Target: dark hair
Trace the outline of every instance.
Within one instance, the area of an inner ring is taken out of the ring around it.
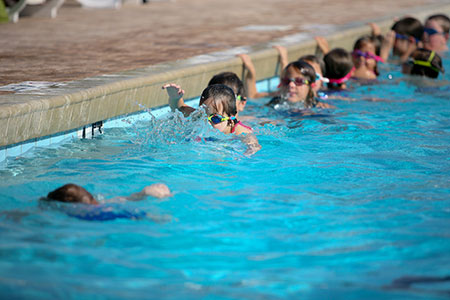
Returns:
[[[354,45],[353,50],[361,50],[366,44],[371,43],[375,46],[374,40],[372,36],[366,35],[365,35],[356,40],[356,41]],[[374,72],[376,76],[380,76],[379,75],[378,65],[376,63],[375,67]]]
[[[231,88],[223,84],[213,84],[204,89],[201,95],[199,105],[205,105],[211,108],[217,112],[220,112],[219,107],[222,106],[223,112],[231,116],[235,116],[237,113],[235,93]],[[209,99],[212,99],[207,102],[205,102]]]
[[[54,190],[48,193],[46,200],[51,200],[63,202],[75,203],[96,204],[97,202],[93,196],[86,190],[82,187],[75,184],[69,183]]]
[[[289,68],[293,68],[294,69],[301,74],[309,81],[308,85],[309,89],[308,94],[306,98],[304,103],[306,107],[313,107],[315,106],[317,101],[316,100],[314,96],[314,92],[312,88],[311,84],[315,82],[316,78],[316,74],[313,67],[308,63],[307,62],[302,60],[297,60],[299,61],[292,62],[287,65],[283,70],[283,74],[286,73]]]
[[[419,40],[421,39],[424,31],[424,27],[420,21],[414,18],[410,17],[405,17],[398,21],[394,23],[394,24],[391,29],[395,31],[396,33],[408,36],[411,36]]]
[[[229,87],[233,90],[236,95],[239,95],[244,96],[244,86],[242,82],[236,74],[232,72],[224,72],[217,74],[212,77],[208,84],[208,86],[215,84],[223,84]]]
[[[437,22],[443,29],[444,33],[447,33],[447,35],[450,31],[450,18],[447,16],[443,14],[434,14],[436,15],[429,16],[426,21],[433,20]]]
[[[411,55],[413,65],[410,74],[413,75],[426,76],[430,78],[437,78],[440,72],[444,73],[444,70],[441,57],[435,52],[427,49],[420,48],[415,50]],[[426,66],[415,63],[418,61],[427,63],[432,55],[433,56],[430,62],[432,66]]]
[[[305,55],[301,57],[297,60],[302,60],[308,62],[308,61],[316,63],[319,65],[322,73],[323,75],[325,72],[325,65],[323,59],[319,59],[316,55]]]
[[[351,54],[345,50],[341,48],[335,48],[329,52],[324,56],[325,70],[325,77],[332,79],[339,79],[344,77],[351,71],[353,67],[353,63]],[[328,87],[334,88],[336,84],[328,84]],[[337,84],[338,87],[343,84]]]

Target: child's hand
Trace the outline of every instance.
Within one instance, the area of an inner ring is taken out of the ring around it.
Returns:
[[[153,184],[144,188],[141,193],[146,194],[144,195],[152,196],[158,198],[163,198],[167,197],[172,196],[171,192],[167,185],[160,183],[156,183],[158,184]]]
[[[381,31],[379,26],[376,23],[370,22],[368,24],[371,28],[371,32],[372,36],[376,36],[381,35]]]
[[[180,107],[179,100],[183,98],[185,91],[181,89],[179,85],[172,83],[171,84],[167,84],[162,87],[162,89],[166,89],[167,92],[169,97],[169,105],[172,110],[173,111]]]
[[[324,55],[325,55],[330,51],[328,42],[324,37],[320,36],[317,36],[313,39],[315,39],[317,43],[317,47],[321,50]]]
[[[287,66],[288,62],[288,53],[287,49],[283,46],[276,45],[272,47],[277,50],[279,54],[280,59],[281,69],[282,70]]]
[[[256,77],[256,73],[255,68],[251,59],[249,55],[245,54],[237,54],[237,56],[241,59],[243,63],[245,68],[247,69],[250,76],[255,77]]]

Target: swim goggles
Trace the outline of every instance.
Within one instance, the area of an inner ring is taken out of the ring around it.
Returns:
[[[439,34],[443,35],[445,34],[444,32],[440,32],[432,28],[426,27],[424,28],[424,32],[428,34],[430,36],[434,35],[435,34]]]
[[[405,40],[409,40],[409,38],[410,36],[397,33],[396,34],[396,39]],[[413,37],[416,43],[416,45],[419,41],[419,39],[418,39],[414,37]]]
[[[329,78],[329,83],[336,84],[341,84],[349,80],[353,74],[354,70],[355,72],[355,67],[352,67],[352,68],[344,77],[336,79]]]
[[[413,60],[413,64],[416,65],[427,67],[439,73],[442,71],[438,68],[432,65],[431,63],[435,56],[435,51],[432,51],[430,55],[430,56],[427,61],[417,60]]]
[[[280,81],[280,85],[282,85],[286,86],[290,84],[290,82],[295,82],[293,83],[297,86],[306,85],[310,84],[308,83],[310,82],[306,79],[300,77],[290,78],[289,78],[285,77],[287,78],[282,78]]]
[[[353,56],[356,57],[363,57],[367,59],[373,59],[377,61],[378,62],[384,62],[384,60],[380,57],[370,52],[363,52],[359,50],[354,50],[352,53]]]
[[[224,121],[230,120],[234,120],[237,119],[233,116],[229,117],[225,117],[219,114],[212,114],[208,116],[208,121],[212,123],[213,124],[218,124]]]
[[[325,77],[324,78],[321,74],[317,73],[316,74],[316,81],[317,81],[321,80],[322,82],[327,83],[329,82],[329,79]]]
[[[247,101],[247,98],[240,95],[236,95],[236,100],[241,101]]]

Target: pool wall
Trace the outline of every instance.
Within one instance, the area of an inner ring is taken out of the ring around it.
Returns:
[[[46,146],[58,143],[67,138],[89,137],[98,132],[99,122],[138,112],[146,108],[158,108],[167,105],[167,94],[161,88],[163,84],[173,82],[181,85],[186,92],[185,99],[197,98],[213,75],[225,71],[232,71],[243,77],[244,70],[240,59],[234,56],[239,53],[248,53],[254,62],[257,73],[257,80],[270,78],[279,74],[278,53],[271,47],[277,44],[287,46],[290,61],[295,60],[304,54],[317,53],[318,50],[312,34],[301,33],[270,42],[249,47],[241,47],[191,58],[108,75],[98,76],[76,81],[68,82],[60,86],[14,93],[0,94],[0,162],[9,157],[19,156],[36,146]],[[350,50],[355,40],[362,35],[371,33],[368,25],[359,23],[351,23],[341,26],[337,26],[325,34],[331,48],[340,47]],[[450,14],[450,4],[413,8],[404,12],[421,20],[434,13]],[[384,33],[392,24],[393,15],[382,19],[370,20],[378,24]]]

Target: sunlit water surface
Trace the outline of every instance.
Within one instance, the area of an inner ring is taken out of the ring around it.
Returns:
[[[246,148],[238,139],[215,132],[202,120],[181,120],[179,116],[135,123],[133,127],[110,129],[102,136],[94,139],[73,141],[51,149],[37,149],[28,155],[3,163],[0,173],[0,295],[5,299],[388,299],[447,299],[450,295],[450,160],[450,91],[448,74],[438,81],[409,79],[401,75],[397,67],[383,67],[379,83],[366,86],[353,85],[353,90],[339,95],[354,98],[354,102],[328,99],[337,109],[317,111],[309,116],[269,109],[263,106],[267,99],[249,102],[246,113],[261,118],[248,121],[254,128],[263,149],[251,157],[244,155]],[[151,214],[153,218],[88,221],[69,216],[62,210],[39,204],[38,199],[57,187],[69,182],[79,183],[101,200],[133,193],[152,183],[165,182],[175,194],[165,201],[151,199],[112,205],[111,209],[119,211],[137,211]],[[197,136],[213,136],[216,140],[203,142],[196,141]],[[275,124],[259,125],[263,118],[273,120]]]

